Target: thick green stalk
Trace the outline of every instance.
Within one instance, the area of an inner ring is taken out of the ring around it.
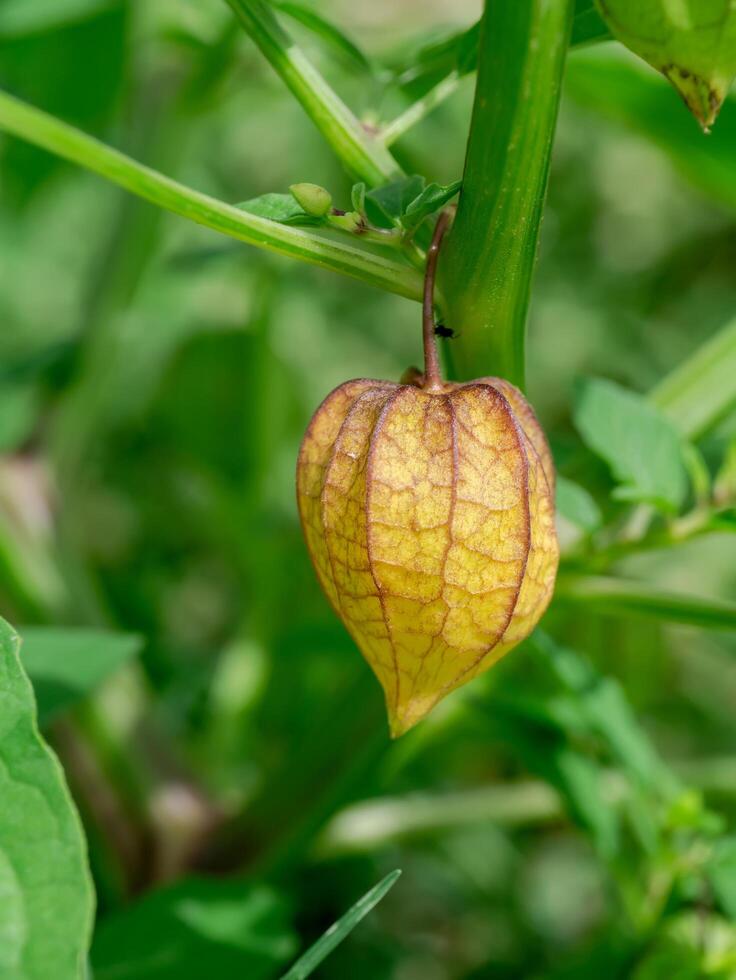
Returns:
[[[0,128],[76,164],[83,166],[158,206],[244,242],[362,280],[367,283],[418,301],[422,298],[422,277],[417,271],[366,251],[324,238],[304,230],[280,224],[249,213],[185,186],[113,149],[67,124],[5,93],[0,91]]]
[[[462,379],[494,373],[523,386],[525,325],[562,78],[575,0],[487,0],[481,27],[477,86],[465,166],[464,181],[456,220],[444,249],[439,279],[446,302],[446,322],[458,335],[451,347],[454,368]]]
[[[350,173],[373,188],[402,177],[402,171],[381,138],[365,127],[340,98],[279,23],[270,6],[262,0],[227,0],[244,28],[305,110]]]

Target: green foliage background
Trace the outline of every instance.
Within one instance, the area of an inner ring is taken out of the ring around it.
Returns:
[[[413,302],[231,242],[160,211],[19,141],[0,141],[0,606],[23,639],[43,726],[62,763],[85,826],[98,900],[94,978],[279,977],[297,954],[394,867],[403,876],[365,922],[318,969],[327,978],[661,977],[736,976],[736,849],[728,834],[736,802],[735,470],[736,353],[723,354],[713,423],[692,431],[656,386],[733,318],[736,304],[736,102],[728,100],[713,134],[705,139],[665,83],[608,42],[570,54],[533,297],[528,346],[528,392],[548,432],[565,485],[563,577],[544,632],[394,745],[388,741],[378,686],[319,592],[297,524],[293,472],[300,437],[314,408],[333,387],[352,376],[396,378],[420,357],[419,307]],[[0,6],[0,86],[224,202],[240,202],[308,180],[329,188],[336,206],[350,210],[351,181],[220,0],[91,0],[53,4],[9,1]],[[475,4],[318,4],[371,54],[371,63],[297,24],[293,31],[356,111],[394,117],[409,102],[391,69],[414,62],[418,34],[428,42],[472,23]],[[405,170],[447,185],[461,175],[473,91],[469,75],[451,97],[392,148]],[[14,980],[51,976],[41,968],[6,974]],[[713,396],[707,384],[694,394],[695,406]]]

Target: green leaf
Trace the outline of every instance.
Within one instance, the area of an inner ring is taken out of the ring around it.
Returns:
[[[120,0],[5,0],[0,6],[0,38],[9,39],[59,29],[69,24],[83,22],[103,12],[120,6]]]
[[[578,484],[558,475],[556,486],[556,507],[559,514],[571,523],[589,533],[597,529],[601,523],[601,513],[594,499],[589,492]]]
[[[566,746],[552,754],[558,777],[554,781],[565,795],[582,825],[588,828],[592,834],[597,848],[603,856],[610,859],[618,851],[620,830],[618,815],[606,795],[602,767],[593,759],[572,747]]]
[[[718,630],[736,630],[736,604],[725,600],[682,594],[647,583],[613,577],[576,575],[560,577],[555,595],[561,600],[583,603],[589,608],[602,613],[614,615],[636,616]]]
[[[58,761],[38,733],[32,688],[19,662],[19,639],[6,622],[0,620],[0,823],[0,976],[5,980],[83,980],[94,910],[94,895],[86,861],[86,849],[82,830]]]
[[[362,182],[354,184],[351,190],[351,201],[354,211],[361,215],[365,215],[366,184]]]
[[[612,35],[597,10],[595,0],[577,0],[571,38],[571,47],[585,45],[609,39]]]
[[[401,871],[397,869],[389,874],[361,898],[348,912],[329,928],[317,942],[304,954],[299,959],[283,977],[282,980],[304,980],[311,975],[317,967],[347,936],[359,923],[383,898],[399,878]]]
[[[615,50],[608,52],[597,51],[595,55],[581,54],[569,61],[566,74],[566,91],[575,100],[598,116],[605,116],[625,126],[661,148],[685,177],[712,198],[736,209],[736,100],[728,98],[721,109],[720,124],[707,139],[701,138],[688,115],[673,97],[665,81],[652,72],[619,56]]]
[[[292,194],[268,193],[240,203],[235,206],[240,210],[287,225],[317,226],[324,224],[324,219],[307,213],[296,200]]]
[[[676,787],[676,780],[662,761],[648,736],[639,723],[621,686],[615,679],[600,675],[590,663],[575,652],[559,645],[543,631],[536,630],[529,642],[548,665],[561,683],[574,695],[589,724],[605,741],[613,758],[627,774],[646,787],[659,787],[667,794]]]
[[[736,74],[736,13],[731,0],[662,0],[597,0],[601,15],[616,38],[668,78],[705,130],[712,124]]]
[[[682,436],[692,439],[698,438],[709,431],[731,410],[736,406],[736,319],[720,329],[707,341],[696,349],[683,363],[658,383],[649,395],[649,399],[675,426]]]
[[[587,446],[607,462],[620,486],[613,494],[620,499],[650,503],[664,510],[675,511],[682,505],[687,491],[687,483],[679,436],[673,425],[642,397],[610,381],[593,379],[584,383],[579,390],[574,412],[575,424]]]
[[[420,99],[432,88],[454,71],[461,77],[477,70],[480,29],[480,20],[468,28],[460,31],[447,33],[424,44],[408,46],[400,58],[391,65],[399,85],[411,98]],[[610,39],[611,34],[595,7],[595,0],[576,0],[570,45],[576,47]]]
[[[21,631],[23,641],[22,654],[23,665],[33,684],[38,705],[39,723],[44,726],[91,692],[113,673],[140,652],[144,641],[139,636],[79,628],[25,627]]]
[[[101,922],[95,936],[91,957],[95,980],[201,980],[208,977],[219,980],[268,980],[293,953],[296,942],[282,901],[270,888],[244,879],[187,878],[171,886],[150,893],[128,908]]]
[[[561,704],[553,698],[541,703],[521,696],[506,701],[496,698],[492,707],[491,725],[494,739],[503,739],[528,769],[558,790],[572,818],[591,835],[598,850],[608,859],[615,854],[619,843],[619,816],[606,794],[603,769],[595,759],[571,744],[571,735],[588,734],[584,717],[580,718],[579,706],[573,701]]]
[[[37,387],[31,385],[0,382],[0,452],[12,452],[21,446],[30,435],[38,418],[40,406]]]
[[[446,185],[441,185],[435,182],[426,186],[418,196],[408,204],[400,218],[401,224],[405,229],[410,230],[417,228],[422,221],[439,210],[459,192],[462,182],[458,180]]]
[[[315,12],[313,8],[285,0],[270,0],[276,7],[293,20],[305,27],[317,37],[326,43],[326,46],[344,58],[348,64],[368,72],[373,73],[373,65],[362,50],[334,24]]]
[[[719,904],[723,910],[732,920],[736,921],[736,837],[728,837],[717,841],[706,869],[708,878],[714,894]]]
[[[365,206],[368,219],[375,227],[391,228],[397,225],[410,203],[420,196],[426,186],[424,177],[417,175],[412,175],[371,190],[365,196]]]
[[[713,495],[714,501],[725,509],[730,509],[731,504],[736,505],[736,437],[733,437],[727,447],[721,465],[716,475],[713,488]]]

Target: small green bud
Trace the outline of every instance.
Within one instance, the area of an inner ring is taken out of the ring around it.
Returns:
[[[332,203],[332,197],[326,189],[318,185],[304,182],[291,185],[289,189],[294,198],[307,214],[314,217],[323,217],[330,210]]]
[[[730,0],[678,0],[674,3],[657,0],[597,0],[601,15],[616,38],[668,78],[705,130],[713,124],[736,73],[736,9]]]

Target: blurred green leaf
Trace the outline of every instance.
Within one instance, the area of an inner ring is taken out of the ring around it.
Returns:
[[[287,0],[270,0],[279,10],[305,27],[325,43],[327,47],[343,57],[349,65],[365,71],[373,72],[373,65],[363,51],[341,30],[310,7]]]
[[[238,209],[288,225],[296,225],[317,226],[324,223],[324,219],[307,213],[296,200],[292,194],[268,193],[260,196],[237,204]]]
[[[556,594],[562,600],[584,603],[588,608],[605,614],[643,617],[717,630],[736,630],[736,604],[722,599],[708,598],[679,593],[648,583],[613,577],[576,575],[560,577]]]
[[[572,31],[571,46],[586,45],[599,41],[608,40],[611,36],[608,28],[598,12],[595,0],[576,0],[575,14]]]
[[[521,697],[506,701],[495,700],[492,705],[491,727],[495,739],[503,739],[528,770],[536,774],[558,790],[573,820],[590,834],[600,854],[611,859],[619,845],[619,817],[606,792],[603,768],[591,753],[584,753],[572,743],[572,736],[581,734],[568,724],[569,719],[559,715],[555,706]],[[574,703],[566,706],[576,713],[579,706]]]
[[[725,913],[736,922],[736,837],[725,837],[715,843],[712,856],[707,864],[707,875],[717,901]]]
[[[142,637],[129,634],[121,634],[81,628],[47,627],[24,627],[21,632],[23,642],[22,653],[23,665],[33,684],[38,706],[39,723],[44,726],[94,690],[112,674],[139,653],[143,644]]]
[[[723,460],[714,480],[713,491],[713,497],[716,505],[726,508],[731,504],[736,505],[736,436],[728,444]]]
[[[559,514],[572,523],[587,532],[593,532],[600,524],[602,519],[600,510],[591,494],[580,485],[564,477],[558,475],[556,486],[556,507]]]
[[[12,452],[19,448],[30,435],[38,418],[40,405],[37,387],[31,385],[6,383],[0,382],[0,452]]]
[[[668,794],[676,785],[674,778],[662,761],[649,738],[639,723],[621,686],[615,679],[598,674],[591,664],[575,652],[558,644],[546,633],[537,629],[529,642],[568,690],[575,695],[580,709],[584,714],[589,724],[607,743],[612,757],[627,774],[646,787],[658,787]]]
[[[736,74],[736,12],[730,0],[680,0],[675,4],[662,0],[646,3],[636,0],[598,0],[598,7],[605,22],[618,40],[668,78],[705,130],[712,124]]]
[[[107,124],[117,107],[125,76],[126,49],[125,43],[128,8],[122,0],[110,4],[90,6],[87,17],[81,20],[49,25],[51,29],[2,39],[2,56],[0,60],[0,86],[28,100],[54,115],[97,133]],[[0,149],[0,158],[4,163],[3,190],[12,193],[13,199],[22,200],[39,189],[48,175],[62,166],[58,158],[18,141],[7,141]],[[35,5],[29,0],[23,6],[29,10]],[[47,12],[53,4],[45,3]]]
[[[0,37],[7,39],[57,29],[62,26],[83,21],[103,11],[119,6],[121,0],[5,0],[0,6]]]
[[[268,980],[293,952],[296,941],[282,900],[269,888],[242,878],[222,880],[192,877],[150,893],[126,909],[101,921],[95,936],[91,957],[95,980],[201,980],[206,976],[222,980]]]
[[[608,56],[599,50],[594,55],[583,53],[569,60],[566,78],[567,92],[578,102],[596,114],[612,119],[657,145],[669,156],[674,164],[692,183],[714,199],[736,209],[736,99],[727,99],[721,110],[719,124],[708,138],[704,138],[672,93],[664,80],[612,52]]]
[[[691,439],[695,439],[707,433],[736,405],[736,320],[732,320],[701,345],[673,371],[660,381],[647,397],[671,421],[682,435]]]
[[[32,689],[19,660],[19,639],[6,622],[0,620],[0,831],[0,976],[8,980],[82,980],[92,926],[94,897],[86,860],[86,850],[81,827],[57,760],[38,734]]]
[[[398,83],[411,98],[418,99],[454,71],[461,77],[477,69],[480,21],[466,29],[447,33],[428,42],[407,45],[400,58],[394,59],[391,66],[396,75]],[[577,0],[571,35],[571,46],[587,45],[599,41],[610,39],[611,35],[595,7],[595,0]]]
[[[686,476],[679,437],[673,425],[641,396],[604,379],[590,379],[580,386],[574,412],[575,424],[587,446],[606,461],[620,485],[613,493],[619,499],[651,503],[665,510],[674,511],[682,505],[687,491]]]
[[[283,977],[282,980],[306,980],[320,964],[349,934],[372,909],[379,903],[400,877],[401,871],[397,869],[389,874],[349,909],[347,913],[331,926],[323,936],[304,954],[299,959]]]

